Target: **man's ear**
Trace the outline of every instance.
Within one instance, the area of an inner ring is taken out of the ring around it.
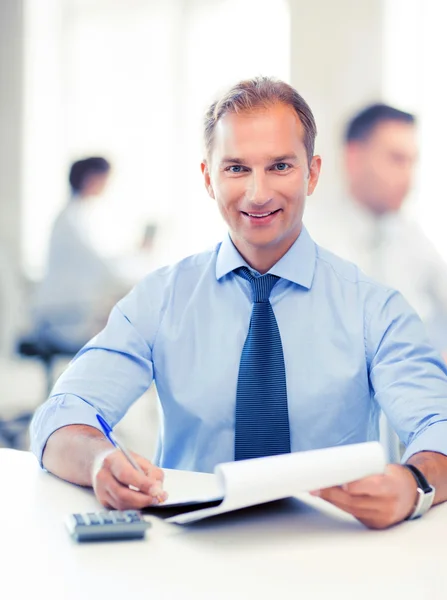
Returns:
[[[204,177],[205,186],[209,195],[211,198],[215,199],[214,191],[211,182],[209,169],[208,164],[206,160],[203,160],[201,164],[201,170]]]
[[[317,156],[313,156],[309,169],[309,180],[307,194],[309,197],[313,192],[318,182],[319,177],[321,168],[322,161],[320,156],[316,155]]]

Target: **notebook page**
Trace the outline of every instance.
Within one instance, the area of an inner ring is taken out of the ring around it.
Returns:
[[[226,512],[292,496],[300,493],[350,482],[371,475],[383,473],[386,465],[385,451],[378,441],[359,444],[273,456],[220,464],[215,469],[218,487],[223,490],[224,500],[217,506],[203,509],[172,517],[168,521],[173,523],[184,524]]]

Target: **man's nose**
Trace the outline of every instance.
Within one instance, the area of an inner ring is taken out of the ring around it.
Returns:
[[[247,193],[248,200],[253,204],[259,205],[261,206],[267,203],[271,198],[271,191],[269,187],[266,173],[262,169],[262,172],[257,172],[253,171],[250,180],[250,184]]]

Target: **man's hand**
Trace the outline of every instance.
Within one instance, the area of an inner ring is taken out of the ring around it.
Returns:
[[[151,505],[156,505],[167,500],[167,493],[163,491],[162,487],[164,475],[162,470],[154,466],[146,459],[132,452],[133,457],[147,475],[142,475],[130,464],[121,451],[113,449],[101,453],[94,462],[92,476],[93,488],[98,499],[105,507],[119,510],[138,509]]]
[[[405,520],[412,512],[417,502],[417,484],[412,474],[404,466],[392,464],[387,466],[385,474],[367,477],[340,487],[333,487],[320,490],[312,493],[351,514],[368,527],[374,529],[383,529]]]

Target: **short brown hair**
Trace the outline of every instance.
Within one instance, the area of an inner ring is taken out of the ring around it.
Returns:
[[[218,100],[212,103],[205,114],[204,127],[204,133],[205,149],[208,156],[211,152],[215,128],[218,121],[227,113],[249,112],[261,107],[266,108],[276,103],[280,103],[291,106],[297,114],[304,128],[304,145],[306,150],[309,166],[314,153],[314,145],[317,132],[314,116],[308,104],[294,88],[285,82],[269,77],[257,77],[241,81],[232,87]]]

